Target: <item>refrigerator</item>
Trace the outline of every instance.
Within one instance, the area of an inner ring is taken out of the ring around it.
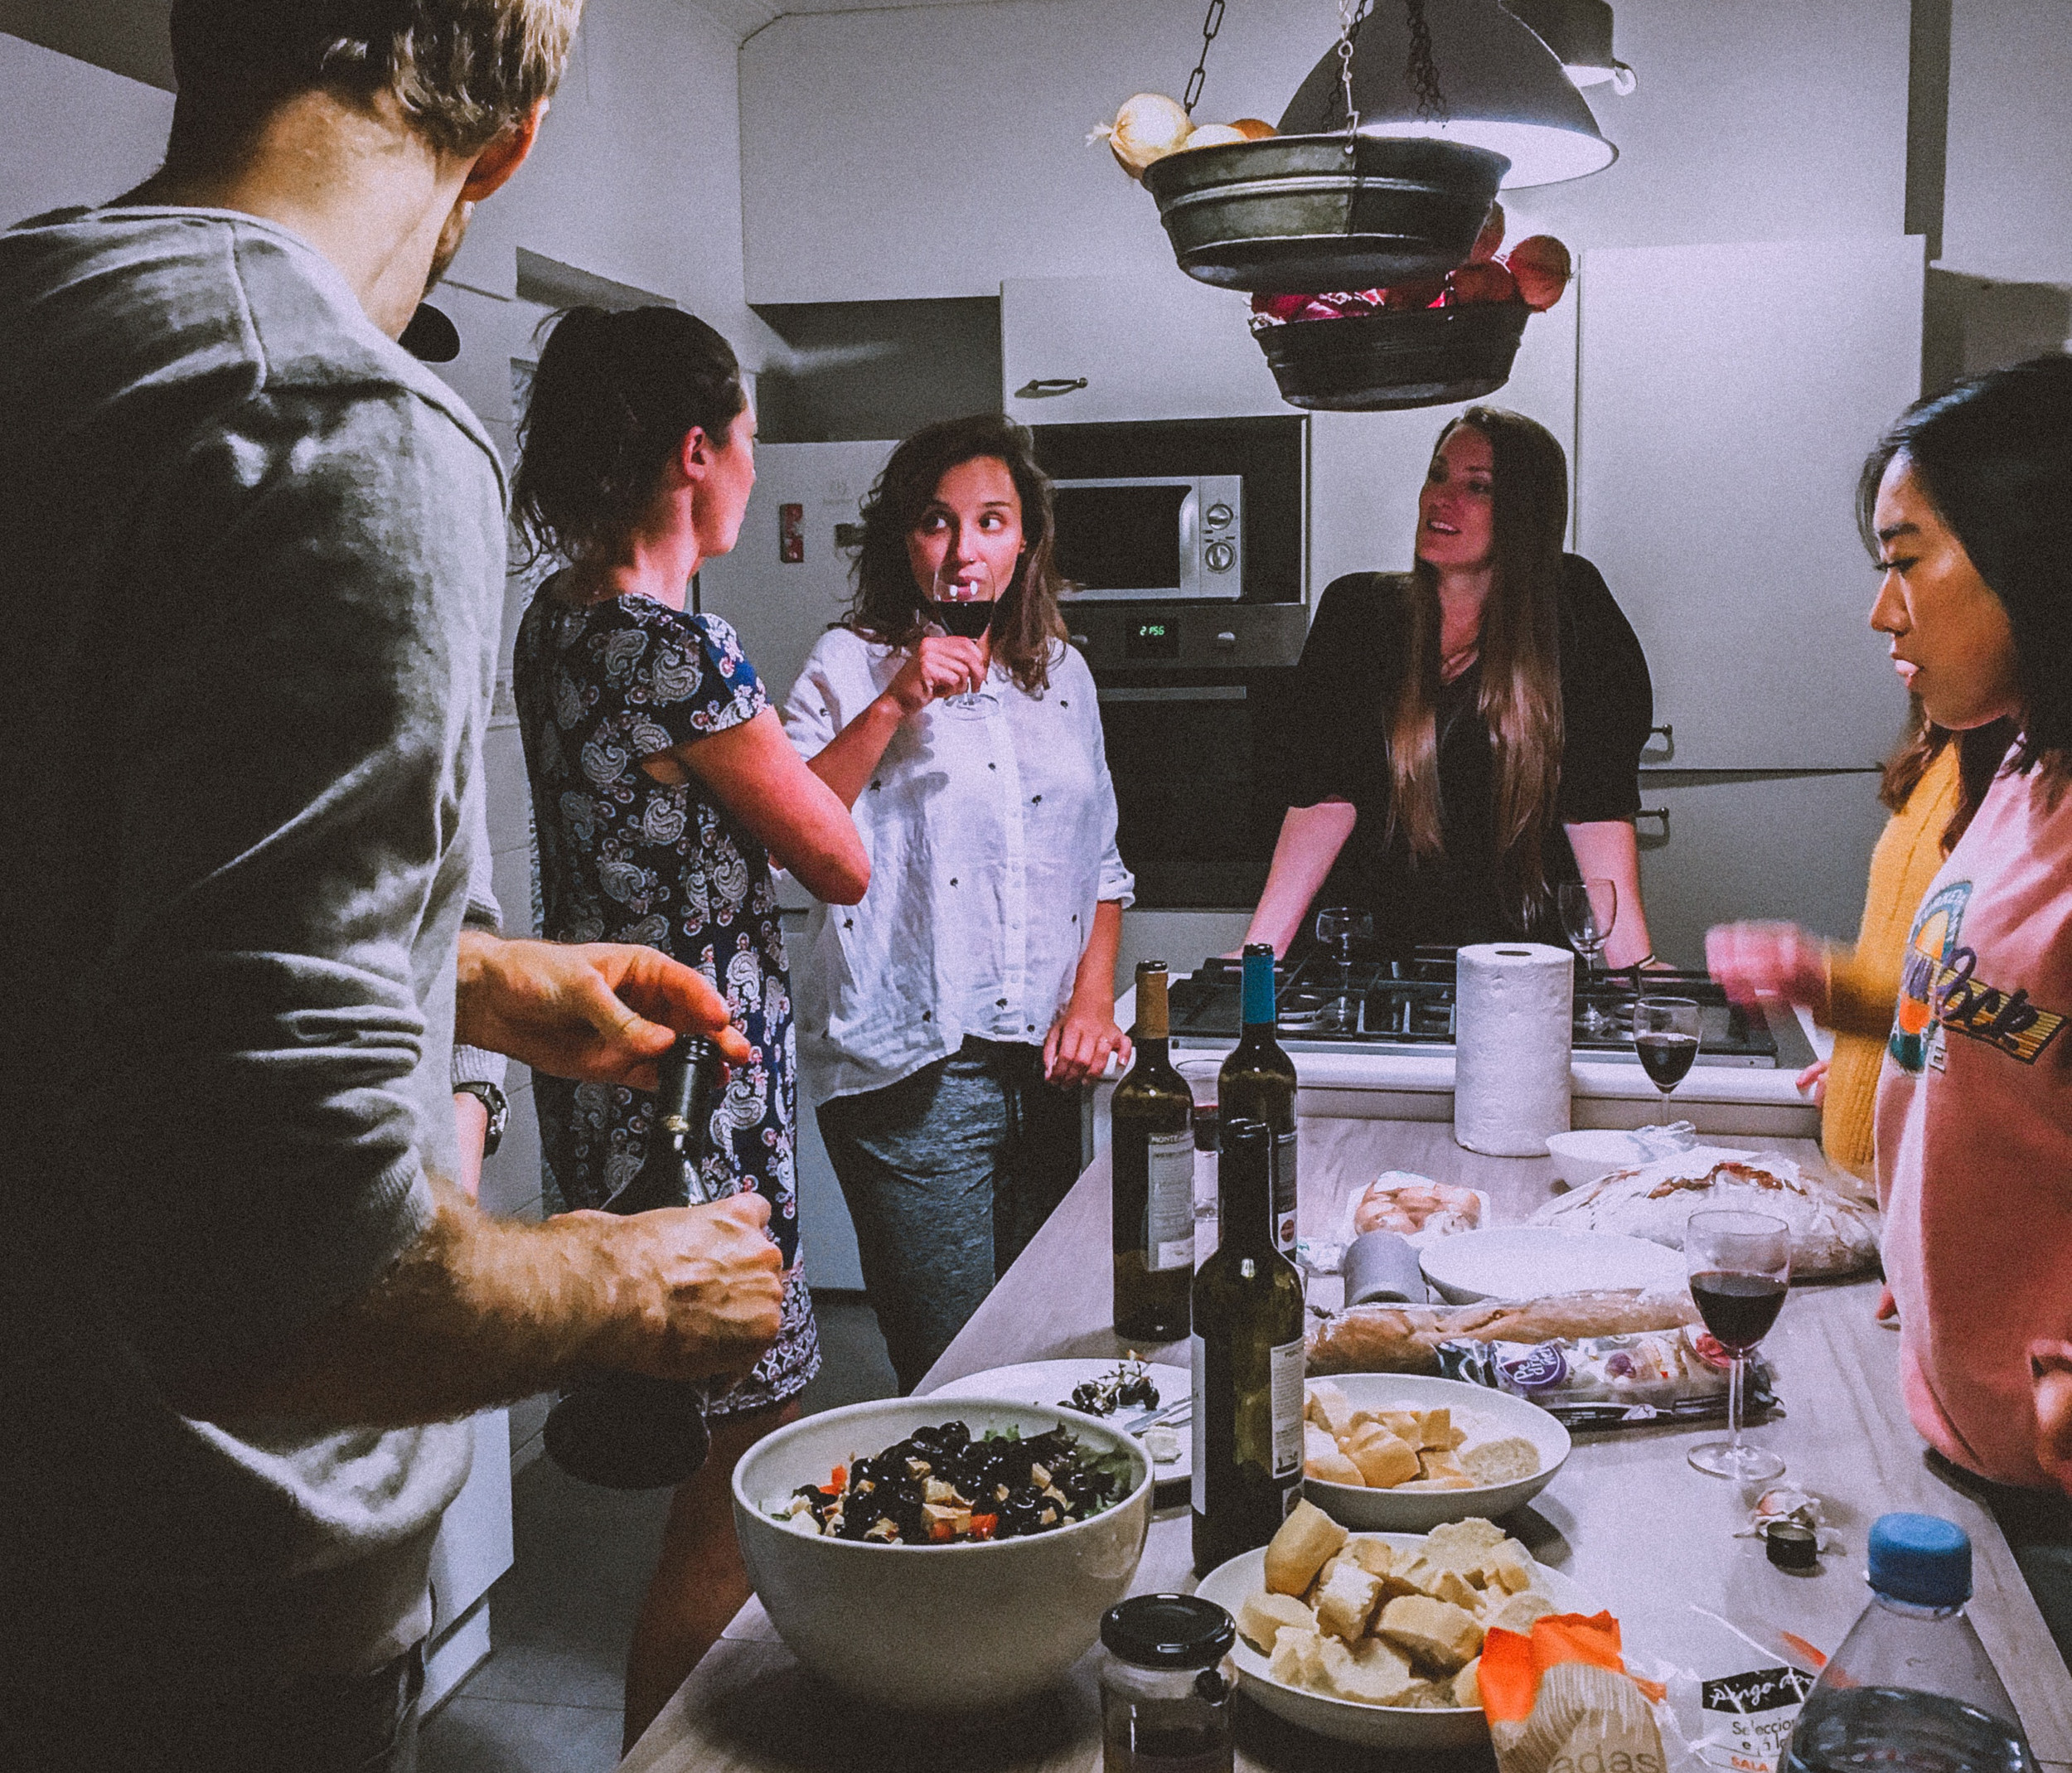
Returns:
[[[756,453],[758,479],[733,550],[706,562],[699,574],[699,607],[733,625],[775,705],[781,708],[816,641],[844,612],[850,597],[850,555],[837,535],[858,522],[860,505],[895,445],[890,441],[762,444]],[[811,1105],[801,1090],[796,1151],[803,1257],[811,1283],[821,1289],[861,1290],[863,1281],[854,1232],[819,1134]],[[778,878],[787,938],[802,933],[811,897],[787,876]]]
[[[1596,563],[1639,634],[1653,677],[1655,731],[1643,760],[1639,837],[1644,895],[1655,951],[1680,966],[1701,966],[1707,926],[1749,918],[1788,918],[1846,942],[1857,933],[1871,850],[1885,823],[1878,768],[1904,728],[1907,700],[1867,619],[1876,581],[1853,508],[1865,455],[1920,390],[1924,270],[1922,240],[1895,234],[1875,239],[1610,248],[1582,255],[1575,481],[1576,550]]]

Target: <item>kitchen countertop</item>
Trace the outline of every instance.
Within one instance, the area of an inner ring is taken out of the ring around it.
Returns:
[[[2045,1766],[2072,1769],[2072,1686],[1997,1528],[1978,1505],[1931,1472],[1899,1394],[1895,1335],[1873,1323],[1873,1280],[1796,1287],[1765,1347],[1789,1414],[1752,1431],[1789,1460],[1788,1479],[1823,1496],[1843,1542],[1815,1577],[1790,1577],[1769,1567],[1756,1542],[1731,1536],[1744,1512],[1732,1486],[1692,1470],[1683,1454],[1718,1424],[1579,1437],[1570,1460],[1545,1493],[1507,1523],[1543,1561],[1564,1571],[1619,1616],[1634,1656],[1676,1662],[1699,1609],[1791,1630],[1831,1651],[1868,1600],[1860,1572],[1869,1521],[1886,1509],[1914,1509],[1957,1519],[1974,1541],[1976,1592],[1970,1612],[2021,1713],[2034,1753]],[[880,1767],[958,1773],[1093,1773],[1101,1761],[1093,1654],[1045,1701],[1014,1714],[956,1725],[861,1709],[804,1674],[752,1601],[622,1763],[627,1773],[873,1773]],[[1042,1358],[1121,1354],[1109,1322],[1109,1184],[1106,1156],[1097,1160],[923,1383],[922,1390],[1000,1364]],[[1327,1236],[1351,1193],[1383,1170],[1402,1169],[1485,1189],[1495,1223],[1516,1223],[1553,1192],[1551,1160],[1482,1157],[1455,1146],[1447,1127],[1428,1122],[1309,1117],[1302,1121],[1303,1233]],[[1323,1741],[1241,1702],[1238,1766],[1260,1773],[1327,1773],[1397,1765],[1392,1758]],[[1184,1506],[1154,1519],[1135,1591],[1191,1586],[1189,1516]],[[1484,1769],[1493,1763],[1479,1751],[1416,1762]],[[1807,1141],[1768,1141],[1810,1169],[1822,1161]],[[1185,1345],[1144,1354],[1186,1362]]]

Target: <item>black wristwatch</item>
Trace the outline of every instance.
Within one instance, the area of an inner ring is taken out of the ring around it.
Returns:
[[[509,1117],[508,1104],[503,1092],[496,1084],[485,1081],[470,1081],[454,1083],[453,1092],[473,1094],[484,1106],[487,1117],[483,1150],[485,1159],[496,1151],[505,1134]]]

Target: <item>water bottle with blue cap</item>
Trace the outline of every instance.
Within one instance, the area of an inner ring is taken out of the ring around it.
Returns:
[[[1938,1516],[1890,1513],[1875,1522],[1870,1535],[1867,1577],[1874,1598],[1826,1667],[1800,1711],[1789,1744],[1786,1773],[1846,1773],[1903,1768],[1909,1773],[2035,1773],[2037,1767],[2014,1707],[1963,1608],[1972,1592],[1972,1546],[1962,1528]]]

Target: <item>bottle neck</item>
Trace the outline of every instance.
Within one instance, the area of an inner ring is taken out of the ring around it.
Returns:
[[[1931,1620],[1947,1619],[1963,1613],[1963,1603],[1940,1606],[1909,1602],[1873,1589],[1874,1600],[1881,1608],[1909,1620]]]
[[[1153,1036],[1139,1034],[1135,1040],[1135,1064],[1137,1068],[1169,1068],[1169,1039],[1164,1035]]]
[[[1257,1036],[1271,1041],[1275,1025],[1275,984],[1274,958],[1271,949],[1256,952],[1248,949],[1242,958],[1241,1017],[1244,1035],[1247,1039]]]
[[[1271,1175],[1271,1142],[1269,1137],[1249,1138],[1235,1144],[1226,1133],[1218,1163],[1219,1247],[1237,1254],[1256,1256],[1277,1252],[1274,1235]]]

